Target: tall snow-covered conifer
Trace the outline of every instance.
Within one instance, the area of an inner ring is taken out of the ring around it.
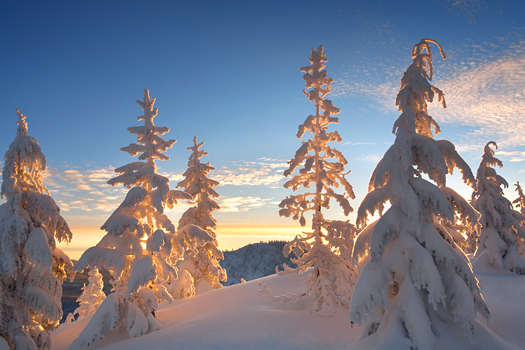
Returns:
[[[343,210],[345,216],[353,211],[348,200],[355,197],[352,186],[345,178],[349,171],[345,173],[345,166],[348,162],[340,151],[328,145],[329,142],[338,142],[342,140],[337,131],[328,131],[328,125],[338,123],[339,119],[333,116],[340,112],[326,96],[331,90],[332,78],[328,78],[325,64],[328,60],[322,46],[316,50],[312,49],[312,55],[308,58],[312,65],[300,68],[308,90],[302,90],[307,98],[315,103],[316,113],[308,116],[304,123],[298,127],[297,139],[301,139],[308,130],[311,135],[296,152],[295,157],[288,162],[289,167],[283,175],[290,176],[300,166],[299,172],[284,184],[284,188],[292,188],[294,192],[303,187],[312,190],[285,198],[280,204],[281,209],[279,214],[299,221],[302,227],[306,225],[305,213],[313,212],[312,231],[297,237],[285,246],[284,251],[285,257],[293,252],[297,258],[292,261],[298,264],[297,268],[291,268],[285,265],[281,275],[302,274],[298,279],[305,280],[306,293],[293,293],[276,297],[286,302],[307,307],[313,312],[328,317],[339,307],[349,305],[350,298],[355,280],[356,270],[351,266],[350,257],[355,231],[355,227],[347,221],[330,221],[323,216],[322,209],[329,209],[331,200],[335,199]],[[333,188],[340,188],[342,193],[338,193]]]
[[[196,285],[205,282],[209,283],[214,289],[222,287],[220,281],[226,282],[227,278],[226,271],[218,264],[218,259],[225,259],[222,253],[218,248],[218,243],[214,230],[216,227],[216,221],[212,216],[212,212],[221,208],[212,198],[219,198],[218,193],[213,189],[220,183],[207,177],[208,173],[215,168],[210,166],[209,162],[204,164],[199,161],[201,157],[208,155],[206,151],[200,149],[204,142],[198,143],[196,135],[193,140],[194,145],[187,149],[193,153],[189,156],[188,168],[183,175],[184,179],[177,186],[177,188],[182,188],[193,197],[191,204],[196,204],[184,213],[179,221],[178,230],[190,224],[198,226],[207,231],[214,239],[202,246],[189,247],[184,254],[184,260],[180,266],[180,270],[188,270],[191,274]]]
[[[169,179],[157,173],[156,160],[170,160],[164,153],[173,146],[176,140],[165,140],[160,136],[170,131],[168,127],[154,126],[153,119],[157,116],[158,110],[154,108],[155,98],[151,98],[146,88],[143,101],[136,100],[144,112],[137,120],[143,120],[145,125],[129,127],[127,131],[138,136],[138,141],[120,149],[132,156],[139,154],[139,160],[114,170],[121,174],[107,182],[111,185],[121,184],[130,189],[123,201],[101,228],[108,232],[96,246],[87,249],[74,267],[75,271],[81,271],[86,268],[103,267],[108,269],[114,278],[113,285],[114,292],[107,296],[87,326],[71,345],[71,349],[83,348],[105,335],[108,330],[118,327],[124,327],[132,338],[159,328],[154,316],[159,301],[171,302],[172,298],[168,291],[170,283],[174,282],[177,277],[176,262],[193,239],[203,244],[212,240],[208,233],[198,227],[190,225],[180,235],[176,234],[174,225],[164,212],[165,208],[173,208],[178,199],[191,199],[191,196],[183,192],[169,189]]]
[[[0,337],[4,338],[12,349],[49,349],[52,344],[48,333],[57,327],[62,315],[61,303],[62,289],[62,280],[66,274],[65,270],[71,266],[69,259],[56,245],[55,240],[70,242],[72,234],[66,222],[60,214],[60,210],[42,182],[42,173],[46,168],[46,160],[37,141],[27,134],[28,128],[25,116],[16,109],[19,120],[17,134],[5,156],[5,163],[2,174],[3,181],[1,189],[1,196],[6,198],[7,202],[0,206]]]
[[[525,231],[521,225],[525,225],[525,215],[513,210],[511,202],[503,196],[502,186],[508,189],[508,184],[505,179],[497,174],[493,166],[502,167],[502,162],[494,156],[494,152],[490,146],[497,148],[496,142],[487,142],[477,173],[477,187],[472,196],[473,205],[481,214],[482,229],[477,250],[473,258],[483,260],[483,256],[487,257],[491,264],[501,270],[506,270],[520,274],[525,274],[525,262],[518,253],[525,237]]]
[[[360,268],[360,276],[352,296],[350,318],[352,323],[364,324],[363,342],[370,336],[376,339],[377,344],[386,344],[391,338],[406,339],[407,349],[416,348],[420,350],[448,348],[440,342],[448,341],[450,328],[462,327],[465,335],[473,337],[476,312],[488,320],[489,312],[480,292],[478,282],[474,275],[469,261],[449,230],[459,219],[472,228],[478,226],[479,215],[466,200],[446,186],[446,175],[457,167],[462,173],[464,182],[474,188],[475,180],[469,167],[459,155],[451,142],[444,140],[433,140],[433,133],[440,133],[439,125],[427,112],[427,102],[432,102],[435,97],[445,105],[444,94],[429,83],[433,76],[432,56],[429,43],[437,44],[443,57],[444,53],[437,42],[422,38],[412,49],[412,63],[403,75],[396,103],[402,113],[394,124],[395,142],[385,154],[374,170],[369,185],[369,192],[360,205],[358,212],[357,226],[364,229],[357,238],[353,255],[354,263]],[[366,227],[367,216],[377,211],[382,214],[381,218]],[[384,212],[387,200],[391,206]],[[421,178],[425,173],[431,181]]]

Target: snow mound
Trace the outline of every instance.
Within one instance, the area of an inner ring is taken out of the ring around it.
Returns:
[[[174,300],[172,304],[162,303],[156,313],[157,320],[162,324],[161,329],[137,338],[130,339],[126,330],[109,331],[105,338],[94,343],[87,349],[116,349],[129,350],[142,349],[236,349],[368,349],[408,350],[404,339],[393,339],[387,344],[377,344],[372,336],[361,342],[362,327],[351,328],[347,311],[342,311],[329,318],[321,317],[304,310],[294,310],[278,302],[268,302],[264,293],[259,293],[261,281],[278,294],[292,290],[304,291],[304,283],[296,282],[285,276],[272,275],[253,281],[215,290],[189,298]],[[492,314],[491,324],[487,327],[481,322],[475,322],[475,340],[473,344],[463,337],[460,325],[450,338],[438,338],[438,349],[457,350],[479,350],[522,349],[525,342],[525,335],[522,329],[525,312],[525,304],[513,302],[525,294],[525,277],[511,274],[503,276],[492,274],[479,274],[482,290]],[[91,316],[69,324],[63,324],[52,335],[52,349],[65,350],[87,324]],[[504,338],[509,344],[493,336],[493,332]],[[501,285],[510,286],[502,291]]]

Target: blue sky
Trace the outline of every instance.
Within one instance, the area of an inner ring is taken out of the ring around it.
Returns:
[[[161,172],[169,176],[173,188],[186,168],[193,136],[198,136],[209,156],[203,159],[217,168],[209,176],[219,181],[220,210],[215,213],[221,247],[232,248],[254,241],[287,237],[301,230],[298,223],[278,216],[278,203],[292,192],[281,187],[285,180],[282,174],[301,142],[295,138],[297,128],[315,108],[303,95],[304,82],[300,68],[307,65],[310,48],[324,45],[329,60],[326,70],[334,80],[332,93],[328,96],[341,111],[337,129],[344,140],[337,147],[348,159],[349,178],[358,198],[351,203],[356,210],[367,189],[368,180],[376,164],[393,141],[392,126],[398,114],[394,101],[402,74],[410,63],[410,49],[424,36],[440,42],[448,57],[444,62],[434,48],[435,85],[445,92],[448,107],[444,111],[437,102],[429,110],[443,130],[436,138],[452,140],[475,173],[486,141],[498,142],[498,156],[505,164],[498,172],[511,184],[519,180],[525,182],[525,101],[525,1],[452,0],[448,1],[244,1],[56,1],[52,2],[2,1],[0,7],[0,87],[0,152],[5,152],[16,135],[16,107],[27,116],[29,134],[38,140],[49,163],[44,181],[71,226],[78,231],[68,249],[76,254],[103,235],[97,229],[121,202],[127,189],[104,184],[113,176],[113,169],[135,160],[119,149],[137,140],[125,129],[136,124],[141,111],[135,100],[143,98],[143,90],[148,87],[160,111],[154,123],[172,128],[166,136],[178,141],[167,153],[171,161],[158,163]],[[468,197],[470,192],[454,175],[449,184]],[[181,206],[169,214],[175,222],[187,207]],[[334,209],[329,215],[340,218],[342,214]],[[513,185],[505,192],[513,199]]]

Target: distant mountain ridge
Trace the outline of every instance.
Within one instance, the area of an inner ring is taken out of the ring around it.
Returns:
[[[227,270],[228,280],[223,285],[228,286],[240,283],[242,278],[247,281],[274,274],[276,265],[282,270],[283,262],[292,267],[297,267],[291,261],[283,256],[283,247],[289,242],[283,241],[270,241],[250,244],[233,251],[223,251],[225,259],[220,261],[220,265]],[[74,281],[64,280],[62,301],[63,317],[61,322],[64,322],[67,314],[74,311],[79,305],[76,300],[82,292],[81,288],[87,281],[87,270],[83,273],[77,273]],[[112,286],[108,283],[111,278],[108,271],[104,269],[100,269],[103,276],[104,284],[104,292],[108,295]],[[291,257],[294,256],[292,252]]]
[[[289,242],[283,241],[270,241],[250,244],[233,251],[224,251],[224,260],[219,261],[220,265],[227,270],[228,280],[222,285],[227,286],[240,283],[241,278],[248,281],[270,275],[275,274],[275,269],[277,265],[282,272],[284,263],[292,267],[297,267],[289,259],[294,257],[293,253],[286,259],[283,254],[283,248]]]

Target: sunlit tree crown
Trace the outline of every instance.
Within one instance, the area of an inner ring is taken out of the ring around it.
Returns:
[[[346,159],[340,151],[328,145],[329,142],[341,142],[341,137],[337,131],[328,132],[327,127],[333,123],[338,123],[339,119],[331,116],[339,113],[340,109],[336,108],[331,101],[324,98],[331,90],[332,78],[328,78],[324,63],[328,61],[326,54],[323,50],[323,46],[319,46],[317,50],[312,49],[312,54],[309,58],[311,65],[301,68],[307,89],[303,91],[310,101],[315,102],[316,114],[308,116],[304,123],[300,125],[298,129],[297,138],[302,138],[307,130],[312,135],[307,141],[303,141],[301,146],[296,152],[295,157],[288,162],[289,168],[284,172],[284,176],[290,176],[299,166],[304,165],[297,174],[284,184],[284,188],[291,188],[295,191],[302,187],[309,188],[312,184],[316,191],[314,191],[288,197],[280,203],[280,216],[292,216],[294,220],[299,220],[302,226],[307,222],[303,214],[308,211],[315,211],[317,219],[314,219],[314,226],[322,221],[320,211],[321,207],[330,209],[330,199],[336,199],[346,215],[353,211],[347,198],[355,198],[352,186],[345,178],[344,166],[348,163]],[[338,188],[339,186],[343,187],[345,194],[340,194],[335,192],[332,187]],[[336,161],[329,161],[335,157]]]
[[[160,136],[170,131],[169,127],[159,127],[154,125],[153,120],[158,115],[158,109],[153,107],[155,103],[155,98],[150,98],[148,89],[144,89],[144,101],[139,100],[135,101],[143,108],[144,115],[136,117],[138,121],[144,120],[145,126],[137,126],[129,127],[128,131],[133,134],[138,134],[138,139],[137,140],[138,144],[134,143],[122,148],[121,151],[128,152],[132,157],[140,153],[139,159],[151,161],[157,159],[166,161],[170,159],[164,153],[176,143],[176,140],[165,140]]]
[[[445,54],[438,42],[428,39],[421,39],[421,41],[413,47],[412,54],[413,61],[401,79],[401,87],[396,99],[396,104],[402,113],[394,125],[393,132],[397,134],[397,129],[401,128],[406,130],[411,133],[415,132],[429,137],[433,137],[432,128],[433,126],[435,134],[440,133],[440,128],[436,121],[427,113],[427,102],[432,102],[436,94],[445,109],[446,107],[445,98],[443,92],[429,83],[433,77],[432,53],[429,45],[434,42],[439,48],[443,59],[446,59]]]
[[[49,194],[49,192],[42,182],[42,173],[46,168],[46,160],[39,144],[33,137],[27,135],[28,129],[28,123],[25,121],[26,117],[17,108],[18,122],[17,135],[5,156],[5,165],[2,174],[3,180],[1,190],[1,196],[8,199],[18,191],[30,190],[39,193],[44,193]]]

